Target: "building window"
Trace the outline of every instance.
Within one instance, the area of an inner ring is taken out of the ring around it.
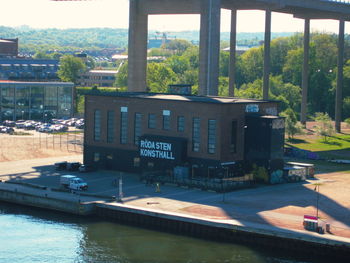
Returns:
[[[163,130],[170,130],[170,111],[168,110],[163,110]]]
[[[197,152],[199,152],[200,146],[200,118],[193,118],[192,129],[192,151]]]
[[[151,129],[155,129],[156,127],[156,116],[155,114],[151,114],[151,112],[148,116],[148,128]]]
[[[140,158],[139,157],[135,157],[134,160],[134,167],[140,167]]]
[[[134,141],[135,145],[139,145],[139,142],[142,131],[142,114],[140,113],[135,113],[134,128]]]
[[[185,128],[185,117],[183,116],[178,116],[177,121],[177,131],[180,132],[184,132]]]
[[[107,116],[107,142],[110,143],[114,142],[115,128],[115,112],[113,111],[108,111]]]
[[[215,153],[216,147],[216,120],[208,120],[208,153],[213,154]]]
[[[94,140],[96,141],[100,141],[101,137],[101,111],[99,110],[95,110],[94,115]]]
[[[230,152],[232,153],[236,153],[237,134],[237,122],[235,119],[233,122],[232,120],[231,129],[231,137]]]
[[[126,144],[128,139],[127,134],[128,136],[128,116],[127,107],[121,107],[121,111],[120,128],[120,143],[122,144]]]
[[[94,162],[99,162],[100,160],[100,153],[96,152],[94,154]]]

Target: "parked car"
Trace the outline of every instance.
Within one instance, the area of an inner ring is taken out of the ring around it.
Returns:
[[[57,162],[54,164],[55,168],[55,170],[63,170],[67,169],[67,161],[62,161],[64,162]]]
[[[91,165],[83,164],[79,167],[79,172],[83,173],[93,171],[94,169],[95,168]]]
[[[35,128],[35,122],[33,121],[27,121],[23,124],[23,128],[27,130],[34,130]]]
[[[62,175],[60,178],[60,184],[62,187],[71,189],[76,190],[87,190],[88,188],[88,186],[86,182],[85,182],[80,178],[73,175]]]
[[[4,133],[11,134],[15,131],[14,130],[12,127],[0,126],[0,133]]]
[[[15,123],[15,127],[19,129],[20,129],[24,128],[25,120],[17,120]]]
[[[88,187],[87,183],[80,178],[78,177],[75,178],[70,181],[69,188],[73,190],[87,190],[88,188]]]
[[[15,127],[15,122],[14,121],[6,120],[4,122],[3,120],[3,125],[9,127]]]
[[[80,166],[81,166],[81,163],[79,162],[70,162],[72,163],[67,163],[67,170],[72,171],[78,171]]]

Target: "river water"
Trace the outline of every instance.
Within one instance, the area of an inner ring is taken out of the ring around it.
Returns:
[[[67,262],[116,263],[227,263],[235,262],[252,263],[279,262],[283,263],[312,262],[310,261],[298,261],[290,256],[280,255],[275,252],[267,252],[236,244],[212,242],[184,236],[152,231],[140,228],[125,226],[95,218],[84,218],[61,213],[8,204],[0,202],[0,263],[49,262],[63,263]]]

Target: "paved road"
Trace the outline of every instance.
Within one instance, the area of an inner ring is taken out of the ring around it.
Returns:
[[[184,214],[197,217],[224,222],[233,220],[242,224],[258,225],[262,228],[266,227],[278,230],[290,231],[319,235],[304,231],[302,226],[303,214],[315,215],[316,211],[316,193],[313,189],[313,185],[317,180],[299,183],[265,186],[222,194],[194,189],[183,188],[171,185],[161,185],[159,194],[154,185],[147,185],[139,180],[139,175],[110,171],[102,171],[80,174],[76,172],[55,171],[53,164],[58,161],[82,161],[82,155],[30,160],[16,162],[0,163],[0,180],[19,180],[23,182],[42,185],[58,189],[60,175],[67,174],[75,174],[86,180],[89,186],[88,194],[110,197],[119,195],[119,187],[113,182],[122,178],[122,185],[124,205],[167,212]],[[350,237],[350,208],[347,203],[325,194],[319,196],[321,217],[332,225],[334,235],[323,235],[331,239],[338,238],[337,236]],[[336,181],[322,178],[325,189],[328,183],[331,190]],[[86,201],[99,200],[104,198],[96,197],[82,197]],[[63,194],[61,198],[74,198],[78,195]],[[350,199],[348,191],[344,196]]]

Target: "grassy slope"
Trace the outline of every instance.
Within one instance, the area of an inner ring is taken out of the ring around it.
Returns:
[[[326,141],[319,136],[315,135],[300,135],[295,137],[295,139],[286,141],[286,145],[294,147],[301,149],[317,152],[322,158],[327,159],[343,159],[350,160],[350,129],[341,134],[337,134],[330,138]],[[350,164],[339,164],[326,161],[322,160],[303,160],[299,159],[298,161],[310,163],[316,164],[315,165],[318,173],[341,172],[346,172],[350,174]]]

